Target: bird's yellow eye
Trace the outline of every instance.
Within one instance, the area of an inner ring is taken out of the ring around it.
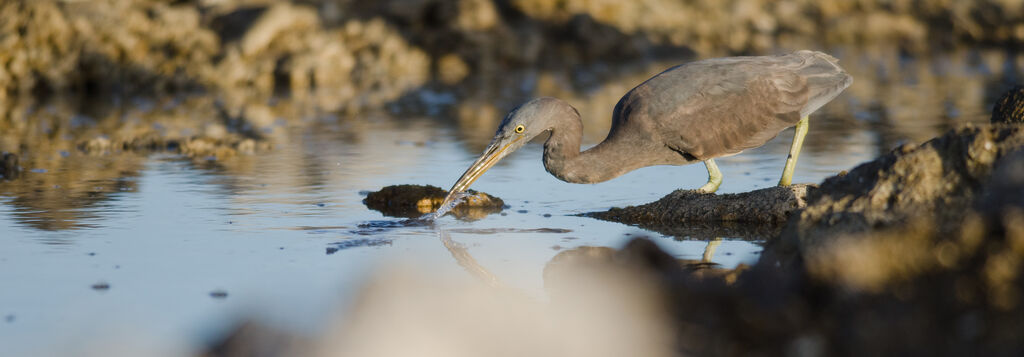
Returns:
[[[514,128],[515,133],[523,133],[525,129],[524,125],[519,125]]]

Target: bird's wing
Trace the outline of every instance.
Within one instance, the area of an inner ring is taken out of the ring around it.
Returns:
[[[765,57],[737,57],[700,61],[670,69],[640,85],[625,96],[617,107],[612,128],[645,133],[674,151],[702,160],[736,153],[765,144],[784,129],[797,123],[801,116],[830,100],[849,84],[849,77],[825,55],[807,50],[790,55]],[[821,80],[826,74],[835,80]]]
[[[785,128],[795,125],[800,120],[800,109],[807,104],[808,90],[805,80],[795,74],[786,72],[772,73],[751,76],[747,73],[731,72],[735,74],[726,80],[708,84],[699,90],[697,94],[690,97],[661,123],[666,126],[664,141],[676,151],[682,151],[699,159],[704,159],[733,154],[765,144]]]

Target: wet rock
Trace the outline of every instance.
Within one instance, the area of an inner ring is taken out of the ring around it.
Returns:
[[[105,282],[98,282],[90,286],[92,289],[98,291],[105,291],[110,289],[110,284]]]
[[[613,208],[604,212],[586,213],[587,216],[605,220],[637,225],[641,227],[649,227],[684,226],[690,223],[731,222],[757,223],[767,225],[778,225],[785,221],[792,212],[805,206],[808,193],[814,189],[814,185],[799,184],[786,187],[772,187],[739,194],[707,194],[699,193],[694,190],[677,190],[657,201],[645,205],[622,208]]]
[[[0,158],[0,177],[8,180],[12,180],[18,177],[20,173],[20,169],[18,156],[13,153],[3,153],[2,158]]]
[[[228,293],[227,291],[218,289],[218,290],[211,291],[209,294],[210,297],[217,299],[224,299],[228,297]]]
[[[440,206],[448,192],[436,186],[422,185],[395,185],[385,187],[378,191],[369,193],[363,202],[369,208],[379,211],[388,216],[411,218],[419,217],[427,213],[436,211]],[[451,211],[458,218],[478,219],[490,214],[499,212],[503,210],[504,202],[499,198],[480,192],[468,189],[469,196]]]
[[[995,103],[990,121],[993,123],[1014,124],[1024,124],[1024,86],[1017,86],[1008,91],[999,99]]]
[[[1017,126],[983,125],[978,126],[968,125],[949,131],[944,135],[919,145],[907,144],[877,159],[858,166],[844,175],[829,178],[807,196],[807,206],[791,219],[783,233],[783,244],[804,249],[823,237],[828,237],[843,233],[865,232],[909,222],[911,218],[922,216],[934,217],[937,232],[949,232],[959,226],[964,212],[968,210],[992,171],[994,163],[1009,152],[1024,146],[1024,128]]]

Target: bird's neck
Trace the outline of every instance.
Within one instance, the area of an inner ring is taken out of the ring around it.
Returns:
[[[570,116],[557,122],[544,146],[544,154],[543,161],[546,170],[553,175],[561,180],[572,183],[595,183],[610,180],[634,169],[627,157],[622,157],[625,150],[617,150],[614,142],[607,140],[585,151],[580,151],[582,136],[582,122],[578,116]]]

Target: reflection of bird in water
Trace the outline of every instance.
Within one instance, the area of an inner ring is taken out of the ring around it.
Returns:
[[[450,190],[445,202],[452,200],[456,193],[464,191],[482,174],[505,156],[521,147],[532,138],[546,132],[551,134],[545,143],[543,161],[547,171],[561,180],[573,183],[594,183],[606,181],[638,168],[656,165],[681,165],[704,161],[710,180],[698,190],[709,193],[716,192],[723,178],[713,158],[731,155],[763,145],[787,127],[796,125],[796,131],[779,185],[789,185],[800,148],[808,127],[808,115],[830,101],[851,84],[852,78],[837,64],[838,60],[824,53],[801,50],[791,54],[775,56],[718,58],[693,62],[671,68],[649,79],[624,95],[614,109],[611,130],[603,142],[581,153],[582,123],[578,111],[563,100],[548,97],[534,99],[511,111],[502,121],[493,140],[483,154],[460,178]]]
[[[720,237],[717,237],[712,239],[707,242],[701,259],[700,264],[706,266],[714,266],[719,264],[712,262],[716,248],[720,245],[722,240]]]

